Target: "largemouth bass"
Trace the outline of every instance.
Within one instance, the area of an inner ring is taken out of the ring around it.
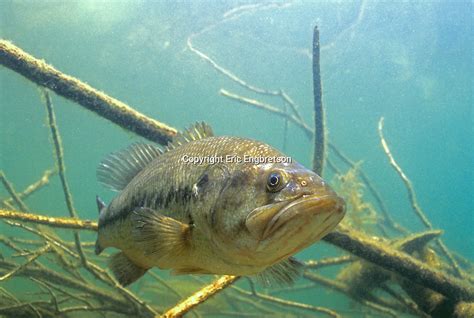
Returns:
[[[316,174],[268,145],[254,140],[232,137],[214,137],[211,128],[202,122],[178,135],[163,151],[153,145],[135,144],[124,150],[110,155],[100,164],[97,172],[99,181],[110,188],[120,192],[107,206],[97,197],[99,212],[99,228],[96,246],[96,255],[109,246],[122,250],[112,256],[109,266],[117,279],[124,286],[136,281],[150,268],[170,269],[175,274],[218,274],[256,276],[265,283],[291,283],[299,274],[302,265],[291,256],[326,235],[340,222],[345,213],[345,202]]]

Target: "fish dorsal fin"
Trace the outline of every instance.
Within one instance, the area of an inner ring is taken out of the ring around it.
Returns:
[[[202,139],[209,137],[214,136],[212,129],[207,123],[203,122],[198,122],[181,132],[178,133],[167,146],[167,150],[171,150],[189,142]]]
[[[100,183],[109,188],[116,191],[120,191],[142,170],[152,161],[162,153],[162,150],[153,145],[141,143],[135,143],[124,149],[109,155],[101,162],[97,169],[97,178]]]
[[[287,285],[292,285],[302,274],[304,265],[293,257],[290,258],[275,264],[267,268],[263,271],[256,275],[257,282],[264,286]]]

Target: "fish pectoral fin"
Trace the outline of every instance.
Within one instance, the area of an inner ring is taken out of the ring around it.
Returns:
[[[115,277],[122,286],[126,286],[134,282],[145,274],[148,269],[143,268],[137,265],[130,260],[122,251],[118,253],[114,254],[111,258],[109,262],[109,267],[112,271]]]
[[[303,269],[304,265],[293,257],[290,258],[275,264],[267,268],[255,276],[257,282],[264,286],[285,285],[291,285],[301,276]]]
[[[135,225],[132,231],[132,236],[133,240],[142,247],[146,255],[154,255],[160,257],[165,257],[180,255],[189,245],[191,230],[191,226],[170,217],[165,216],[158,212],[149,208],[138,208],[132,214],[132,221]]]

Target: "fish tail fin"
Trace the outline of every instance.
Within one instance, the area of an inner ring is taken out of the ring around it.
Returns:
[[[137,265],[130,260],[122,251],[113,255],[109,263],[109,267],[112,271],[115,277],[122,286],[126,286],[134,282],[145,274],[148,269],[143,268]]]

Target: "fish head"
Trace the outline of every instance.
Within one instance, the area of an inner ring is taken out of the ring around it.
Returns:
[[[234,232],[226,231],[222,232],[221,241],[226,241],[226,250],[235,256],[240,257],[242,262],[264,265],[273,264],[294,254],[325,236],[341,221],[345,213],[345,203],[320,176],[296,162],[290,163],[264,164],[253,167],[252,171],[248,173],[247,178],[252,180],[236,194],[235,190],[232,197],[242,197],[246,204],[240,204],[239,208],[227,212],[226,223],[227,229],[234,224]]]

